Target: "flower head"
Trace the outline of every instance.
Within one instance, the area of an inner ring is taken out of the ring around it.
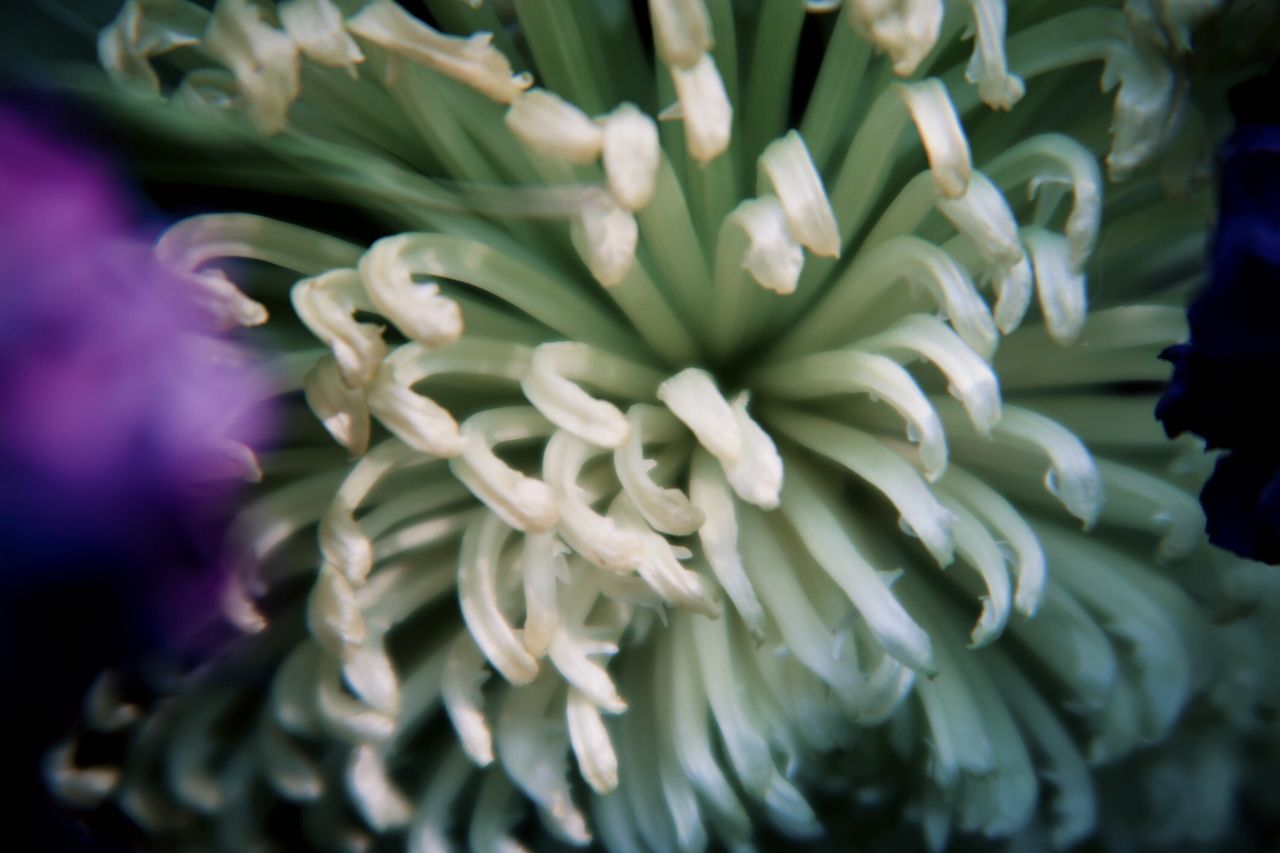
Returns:
[[[1210,551],[1193,491],[1200,475],[1151,418],[1160,349],[1183,338],[1183,286],[1196,277],[1207,206],[1164,202],[1168,182],[1194,193],[1196,157],[1213,124],[1189,94],[1191,34],[1216,4],[1007,5],[999,0],[748,4],[686,0],[591,4],[433,2],[422,17],[391,1],[189,4],[130,0],[99,42],[107,72],[165,110],[130,103],[158,129],[252,141],[275,160],[221,163],[218,179],[337,200],[386,224],[371,246],[254,214],[210,214],[177,224],[158,243],[160,258],[203,286],[227,323],[264,324],[300,423],[314,415],[329,437],[299,429],[293,452],[241,519],[245,595],[267,625],[154,710],[123,762],[130,772],[109,795],[152,834],[244,848],[266,834],[270,800],[295,803],[314,843],[364,849],[387,835],[418,849],[515,849],[514,823],[523,839],[658,850],[750,845],[763,831],[808,841],[824,833],[823,801],[854,803],[851,832],[866,832],[885,811],[907,811],[936,848],[954,831],[1002,838],[1021,832],[1067,847],[1103,826],[1092,766],[1114,763],[1143,779],[1136,752],[1175,733],[1191,707],[1230,734],[1211,748],[1234,768],[1269,696],[1257,681],[1231,695],[1209,662],[1230,640],[1208,618],[1250,596],[1274,605],[1258,567]],[[1223,814],[1187,811],[1158,827],[1177,841],[1223,831]],[[815,83],[793,85],[801,43],[820,53]],[[1208,782],[1188,773],[1162,795],[1194,804]],[[211,264],[229,257],[255,264],[235,285]],[[170,52],[185,75],[168,89],[154,68]],[[270,682],[268,692],[223,676],[248,668]],[[1262,654],[1233,659],[1250,676],[1271,665]],[[64,763],[60,783],[97,769]]]
[[[75,844],[75,834],[26,780],[37,778],[39,753],[64,734],[89,682],[104,666],[130,665],[160,646],[170,654],[183,645],[207,653],[217,634],[218,597],[231,579],[220,550],[238,481],[253,453],[242,442],[259,442],[266,427],[259,405],[269,394],[244,352],[214,332],[179,277],[157,264],[124,188],[101,158],[67,141],[25,113],[0,105],[0,486],[0,672],[6,685],[21,685],[1,711],[7,730],[20,733],[9,754],[19,793],[10,806],[21,827],[54,846]],[[90,776],[83,781],[87,791],[106,783]]]
[[[0,410],[0,459],[5,583],[40,585],[55,580],[63,569],[92,574],[130,565],[136,580],[155,570],[148,583],[163,583],[168,571],[205,566],[213,550],[216,506],[223,512],[237,473],[253,455],[244,443],[263,438],[261,416],[246,416],[266,395],[266,387],[246,366],[245,355],[216,339],[183,281],[156,263],[148,244],[135,229],[130,203],[103,163],[7,110],[1,114],[0,215]]]
[[[1257,405],[1254,390],[1280,367],[1280,339],[1277,335],[1280,302],[1280,113],[1270,103],[1270,94],[1280,71],[1238,87],[1233,104],[1239,125],[1221,151],[1219,218],[1212,253],[1212,277],[1208,287],[1189,307],[1190,341],[1170,348],[1161,356],[1174,363],[1174,378],[1157,411],[1170,436],[1189,431],[1204,438],[1209,449],[1227,449],[1202,493],[1211,542],[1242,555],[1274,564],[1280,561],[1280,465],[1266,417]]]

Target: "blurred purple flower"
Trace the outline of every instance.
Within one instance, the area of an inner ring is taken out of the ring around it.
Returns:
[[[1201,495],[1210,541],[1240,555],[1270,563],[1280,563],[1280,448],[1270,392],[1280,374],[1280,106],[1274,101],[1280,66],[1269,74],[1239,87],[1231,94],[1238,127],[1221,149],[1219,177],[1219,219],[1212,248],[1212,276],[1208,287],[1188,309],[1190,341],[1168,349],[1161,356],[1174,364],[1174,375],[1155,412],[1171,437],[1187,430],[1204,438],[1209,449],[1225,449]]]
[[[97,577],[125,586],[139,609],[129,615],[160,639],[191,620],[216,612],[221,531],[236,485],[236,457],[249,457],[241,443],[260,444],[266,429],[259,403],[267,390],[238,347],[215,336],[192,300],[186,282],[156,264],[128,199],[104,163],[0,108],[0,398],[0,569],[6,589],[25,589]]]

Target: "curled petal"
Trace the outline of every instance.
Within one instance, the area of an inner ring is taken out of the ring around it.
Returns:
[[[580,380],[607,392],[641,398],[651,395],[660,377],[653,371],[605,351],[578,342],[559,342],[542,345],[535,350],[528,371],[520,384],[525,395],[546,418],[561,428],[597,446],[608,448],[619,448],[629,439],[631,428],[624,415],[612,404],[589,395],[572,380]]]
[[[728,219],[743,229],[749,241],[741,265],[762,288],[784,295],[794,292],[802,270],[804,258],[801,246],[788,222],[786,214],[777,198],[768,195],[761,198],[742,201]]]
[[[679,437],[679,422],[668,413],[656,407],[639,404],[628,409],[627,418],[632,427],[631,438],[614,453],[615,470],[624,491],[648,524],[660,531],[676,535],[687,535],[696,531],[705,517],[691,502],[685,493],[675,488],[664,488],[654,483],[649,474],[650,464],[642,452],[646,441],[666,441]]]
[[[370,436],[370,415],[363,391],[349,387],[343,380],[336,360],[331,356],[324,356],[305,376],[303,389],[307,404],[333,438],[350,452],[353,457],[361,455],[367,449]]]
[[[623,104],[600,120],[603,140],[603,162],[608,188],[619,205],[630,211],[637,211],[647,206],[654,194],[661,153],[658,130],[654,120],[631,104]]]
[[[345,29],[345,23],[341,10],[330,0],[289,0],[279,5],[278,12],[282,25],[289,36],[308,59],[329,67],[353,69],[366,58]]]
[[[461,432],[463,444],[462,454],[450,462],[454,474],[503,521],[519,530],[531,533],[543,533],[552,529],[560,518],[555,495],[545,483],[513,469],[495,454],[492,448],[501,443],[523,441],[551,434],[554,428],[537,412],[531,409],[518,407],[506,409],[492,409],[475,414],[463,423]]]
[[[574,242],[593,276],[602,286],[611,287],[621,284],[634,265],[639,234],[638,225],[633,214],[617,202],[608,192],[596,191],[588,194],[582,203],[578,217],[574,222],[573,232]]]
[[[348,21],[347,27],[358,36],[383,48],[393,54],[416,62],[470,86],[498,103],[510,103],[532,84],[532,78],[526,74],[514,74],[507,58],[492,45],[492,34],[477,33],[468,37],[457,37],[443,34],[421,21],[390,0],[375,0]]]
[[[680,68],[689,68],[698,62],[713,46],[712,25],[704,0],[648,0],[657,51],[665,64]]]
[[[618,759],[598,706],[578,690],[570,688],[566,708],[566,722],[571,745],[583,776],[595,792],[604,796],[614,790],[618,783]]]
[[[1087,308],[1086,285],[1084,275],[1071,265],[1069,244],[1065,238],[1039,228],[1031,227],[1022,230],[1023,238],[1028,248],[1035,274],[1036,290],[1049,334],[1056,342],[1064,346],[1074,343],[1080,335],[1085,323]]]
[[[150,63],[151,59],[181,47],[197,44],[205,28],[208,14],[204,9],[180,0],[127,0],[116,17],[98,36],[97,48],[99,61],[113,80],[152,95],[160,94],[160,81]]]
[[[513,100],[505,118],[506,125],[525,145],[542,155],[572,163],[584,164],[594,162],[600,155],[605,137],[601,129],[577,107],[547,90],[535,88],[518,96]]]
[[[379,369],[387,351],[380,327],[371,323],[355,321],[353,314],[360,310],[369,310],[373,307],[365,294],[357,270],[339,269],[299,281],[291,290],[290,297],[297,315],[315,335],[331,348],[345,384],[352,388],[360,388],[369,384]]]
[[[850,5],[850,21],[853,27],[889,56],[895,73],[900,76],[909,76],[931,51],[938,37],[943,17],[943,3],[939,0],[846,0]]]
[[[671,73],[677,97],[679,117],[683,120],[688,152],[697,162],[704,164],[714,159],[726,150],[729,144],[733,121],[733,108],[726,91],[722,77],[710,54],[703,54],[700,59],[687,69],[672,66]],[[669,112],[668,117],[677,117]]]
[[[637,567],[645,557],[645,543],[637,533],[623,529],[612,520],[595,512],[584,498],[584,491],[577,481],[580,471],[588,459],[603,452],[562,430],[555,433],[547,445],[543,465],[544,479],[555,493],[560,511],[560,532],[573,549],[595,565],[616,572],[629,572]]]
[[[948,379],[948,393],[962,402],[975,429],[981,434],[987,435],[1002,414],[999,383],[991,367],[944,323],[931,315],[915,314],[904,318],[884,332],[858,341],[858,350],[885,355],[901,360],[922,356],[937,366]]]
[[[797,131],[792,130],[782,138],[771,143],[760,156],[759,165],[762,175],[767,177],[784,210],[789,228],[796,240],[816,255],[835,258],[840,256],[841,242],[835,215],[819,174],[803,139]]]
[[[215,5],[202,45],[235,75],[238,87],[247,103],[247,111],[256,128],[264,134],[275,134],[283,129],[289,108],[300,92],[300,70],[296,46],[287,34],[264,23],[261,18],[261,11],[246,0],[221,0]]]
[[[974,20],[975,48],[965,72],[966,79],[972,83],[977,83],[980,96],[985,104],[996,109],[1010,110],[1024,94],[1025,86],[1020,77],[1008,71],[1004,47],[1006,16],[1006,0],[969,0]]]
[[[463,631],[451,646],[446,660],[442,682],[442,696],[445,708],[466,754],[476,765],[484,767],[493,761],[492,730],[484,715],[482,686],[489,674],[485,666],[485,658],[470,635]]]
[[[962,196],[966,191],[971,174],[971,163],[967,137],[944,84],[935,77],[922,81],[899,85],[897,90],[915,125],[927,155],[936,188],[941,196],[954,199]]]
[[[739,532],[734,498],[719,467],[710,455],[702,450],[694,453],[690,475],[690,497],[694,504],[705,516],[705,521],[699,529],[699,538],[708,563],[754,639],[759,643],[764,642],[765,614],[754,589],[743,568],[739,544]]]
[[[379,832],[388,832],[408,824],[412,811],[412,804],[390,779],[384,758],[375,746],[364,744],[355,749],[347,765],[345,776],[347,789],[356,808],[372,828]]]
[[[500,606],[498,584],[499,561],[510,530],[494,514],[484,513],[469,525],[464,535],[459,555],[458,594],[464,619],[476,643],[496,669],[512,684],[527,684],[535,678],[539,669],[537,661],[526,651],[517,633],[508,621]]]
[[[359,272],[366,292],[377,309],[410,338],[428,348],[438,348],[456,340],[462,334],[462,316],[457,303],[441,295],[437,284],[418,285],[412,280],[417,267],[423,267],[426,272],[434,267],[431,251],[414,253],[412,235],[398,235],[378,240],[359,262]]]

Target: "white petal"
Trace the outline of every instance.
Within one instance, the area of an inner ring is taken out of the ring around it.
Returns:
[[[992,266],[1009,268],[1025,259],[1019,240],[1017,223],[1003,194],[983,173],[974,171],[965,192],[957,198],[939,197],[937,207],[955,226],[959,232],[971,240],[984,260]]]
[[[699,530],[699,538],[708,564],[741,617],[749,632],[758,644],[764,642],[765,614],[754,589],[744,570],[740,553],[738,525],[733,496],[716,461],[704,451],[696,451],[693,456],[690,473],[690,496],[694,504],[705,516],[706,520]]]
[[[220,269],[208,269],[188,273],[183,276],[194,288],[197,302],[209,315],[218,328],[228,330],[238,327],[253,327],[265,324],[269,316],[266,307],[249,297]]]
[[[411,255],[412,235],[403,234],[382,239],[373,244],[360,260],[359,271],[365,289],[375,306],[408,337],[430,349],[438,348],[457,339],[462,333],[462,316],[457,303],[441,295],[437,284],[418,285],[413,280],[415,266],[431,267],[430,255]]]
[[[353,508],[344,501],[336,498],[324,513],[319,526],[319,541],[322,554],[328,564],[339,570],[348,581],[354,584],[362,584],[367,577],[373,565],[373,551],[371,542],[353,516]]]
[[[358,645],[366,639],[367,627],[349,582],[334,568],[326,564],[322,566],[308,599],[307,612],[308,626],[312,634],[330,654],[340,658],[348,646]]]
[[[736,397],[731,406],[742,441],[742,452],[740,457],[733,461],[721,460],[725,475],[737,496],[743,500],[767,510],[775,509],[779,503],[779,495],[784,474],[782,459],[772,439],[746,411],[750,396],[744,391]]]
[[[748,237],[749,243],[742,261],[742,266],[760,286],[779,294],[789,294],[795,290],[803,267],[804,258],[800,243],[793,234],[784,210],[778,199],[769,194],[760,198],[742,201],[730,216],[730,220],[742,228]]]
[[[636,533],[622,529],[612,520],[599,515],[585,502],[583,489],[577,483],[578,475],[587,460],[602,451],[562,430],[556,432],[548,443],[544,455],[543,472],[545,480],[555,493],[560,510],[559,531],[573,549],[595,565],[616,572],[628,572],[636,568],[645,556],[644,542]]]
[[[999,637],[1007,623],[1011,604],[1010,584],[1004,558],[994,538],[982,523],[957,502],[944,499],[944,504],[955,517],[954,532],[957,549],[963,559],[979,573],[987,589],[987,595],[983,597],[980,618],[971,635],[972,646],[976,648],[986,645]]]
[[[1102,200],[1102,181],[1097,163],[1091,152],[1072,138],[1061,134],[1043,134],[1024,141],[1008,149],[989,163],[984,171],[1005,188],[1027,180],[1033,195],[1044,185],[1065,184],[1072,188],[1073,204],[1064,231],[1071,246],[1071,260],[1077,268],[1082,267],[1092,251],[1100,224]]]
[[[493,761],[492,731],[484,715],[482,684],[488,677],[484,657],[469,634],[463,631],[452,645],[446,663],[442,683],[442,697],[445,709],[467,756],[478,766],[485,766]]]
[[[458,595],[464,620],[476,643],[496,669],[512,684],[527,684],[535,678],[539,670],[538,663],[524,648],[522,641],[502,610],[499,599],[498,580],[499,563],[503,548],[511,532],[494,514],[484,513],[468,526],[463,538],[458,560]]]
[[[411,447],[425,454],[441,458],[453,458],[463,451],[463,442],[457,422],[447,410],[429,398],[413,390],[412,385],[418,378],[418,372],[411,363],[416,355],[413,348],[401,347],[386,360],[367,390],[367,403],[372,414],[394,434]]]
[[[412,807],[405,795],[396,787],[389,777],[384,758],[378,750],[366,743],[355,749],[346,768],[345,782],[353,804],[371,828],[380,833],[392,831],[407,824],[412,812]]]
[[[627,704],[618,693],[616,687],[604,667],[591,660],[590,656],[615,654],[617,646],[591,642],[580,636],[572,629],[562,625],[556,634],[549,649],[549,657],[563,677],[594,704],[611,714],[619,714],[627,709]]]
[[[888,404],[906,421],[908,439],[919,444],[921,461],[927,475],[934,480],[945,470],[948,455],[945,431],[938,415],[913,378],[905,369],[887,357],[849,350],[816,354],[771,369],[761,374],[760,381],[769,394],[788,399],[811,399],[850,393],[865,393]]]
[[[1028,248],[1035,273],[1035,286],[1048,331],[1053,340],[1064,346],[1074,344],[1084,327],[1087,310],[1086,284],[1084,276],[1071,262],[1069,245],[1065,238],[1036,227],[1023,228],[1023,238]]]
[[[794,130],[771,143],[759,157],[760,170],[768,179],[785,212],[791,232],[799,242],[816,255],[835,258],[840,256],[840,237],[837,222],[820,175],[800,134]]]
[[[993,310],[994,320],[1002,333],[1009,334],[1018,328],[1030,304],[1032,291],[1033,273],[1030,261],[1024,256],[1018,263],[1005,269],[996,270],[991,276],[997,297],[997,302]]]
[[[234,74],[239,88],[247,104],[247,111],[256,128],[266,134],[276,134],[284,128],[288,110],[300,92],[300,73],[297,49],[288,35],[264,23],[259,9],[245,0],[219,0],[213,11],[203,41],[204,48]]]
[[[1007,543],[1015,558],[1013,568],[1016,579],[1014,605],[1021,614],[1028,617],[1035,615],[1044,594],[1047,576],[1044,554],[1036,535],[1014,506],[978,478],[958,468],[952,468],[940,484],[940,488],[967,507]]]
[[[380,327],[371,323],[355,321],[353,314],[359,310],[367,310],[371,307],[356,270],[339,269],[299,281],[290,291],[290,297],[297,315],[313,334],[330,347],[342,373],[343,380],[349,387],[359,388],[368,384],[377,372],[387,351]]]
[[[570,741],[582,775],[598,794],[608,794],[616,788],[618,783],[618,760],[598,706],[576,689],[570,687],[566,708],[566,720]]]
[[[343,678],[353,693],[367,705],[391,717],[400,713],[401,695],[399,680],[385,648],[383,636],[371,634],[365,642],[358,646],[347,648],[343,665]]]
[[[603,133],[603,163],[608,187],[617,203],[627,210],[637,211],[647,206],[654,193],[661,154],[658,130],[654,120],[629,103],[625,103],[600,120]]]
[[[970,154],[966,135],[944,84],[935,77],[917,82],[898,85],[897,89],[913,120],[925,149],[936,187],[940,195],[949,198],[959,198],[966,191],[971,173]]]
[[[969,82],[978,84],[979,94],[985,104],[996,109],[1009,110],[1024,95],[1025,87],[1020,77],[1008,71],[1004,43],[1006,27],[1006,0],[969,0],[974,20],[975,48],[964,75]]]
[[[889,499],[899,513],[902,527],[920,540],[941,567],[953,561],[954,543],[952,532],[953,518],[910,464],[871,435],[836,422],[793,412],[778,412],[775,418],[778,428],[794,440],[836,462],[867,482]]]
[[[648,0],[655,41],[659,55],[665,64],[680,68],[689,68],[698,62],[703,55],[713,47],[712,25],[704,0]]]
[[[1095,524],[1104,500],[1104,486],[1090,452],[1071,431],[1049,418],[1021,408],[1006,407],[1004,416],[993,431],[997,439],[1005,438],[1021,445],[1040,450],[1048,456],[1052,466],[1045,478],[1046,488],[1060,500],[1070,513],[1082,521],[1086,530]]]
[[[681,116],[684,123],[687,151],[697,162],[705,164],[719,155],[728,147],[732,131],[733,109],[724,86],[724,82],[710,54],[704,54],[696,63],[687,69],[672,67],[671,72]]]
[[[123,775],[121,768],[108,766],[80,767],[74,761],[75,743],[68,741],[51,749],[44,757],[42,768],[44,779],[50,790],[62,803],[78,808],[95,808],[116,791]]]
[[[496,444],[512,441],[519,441],[551,434],[553,427],[537,412],[523,407],[483,410],[464,421],[461,430],[463,441],[462,454],[450,462],[453,474],[506,523],[524,532],[544,532],[553,529],[559,517],[555,496],[547,485],[508,466],[492,449]]]
[[[1108,53],[1103,79],[1103,91],[1119,86],[1115,101],[1112,128],[1112,146],[1107,158],[1108,171],[1114,180],[1122,180],[1135,169],[1150,161],[1164,146],[1180,122],[1183,104],[1179,101],[1175,76],[1163,57],[1151,48],[1117,42]]]
[[[520,565],[526,604],[526,619],[523,631],[523,642],[530,654],[539,658],[546,653],[560,622],[558,595],[559,580],[565,573],[564,556],[568,550],[550,533],[533,533],[525,536]]]
[[[579,108],[547,90],[536,88],[517,96],[511,104],[505,118],[506,125],[525,145],[542,155],[572,163],[584,164],[594,162],[600,155],[605,136],[597,125]]]
[[[547,418],[558,426],[601,447],[618,448],[629,438],[631,427],[619,410],[611,404],[588,395],[571,380],[577,380],[614,396],[636,399],[651,398],[662,376],[657,371],[601,349],[585,344],[566,341],[543,344],[535,349],[527,372],[522,381],[523,392]]]
[[[917,672],[932,676],[936,671],[932,643],[928,635],[912,618],[893,594],[881,573],[876,571],[858,551],[823,497],[811,489],[808,476],[798,476],[793,472],[784,488],[783,511],[816,561],[846,594],[888,653]]]
[[[295,744],[293,739],[272,723],[264,723],[257,728],[256,746],[261,756],[262,770],[268,782],[280,795],[293,802],[310,802],[320,797],[326,785],[321,770],[302,748]]]
[[[114,81],[153,95],[159,95],[160,82],[150,63],[150,59],[178,48],[198,43],[205,26],[208,12],[192,5],[175,3],[166,0],[127,0],[116,17],[98,36],[97,49],[100,63]]]
[[[511,64],[503,54],[492,46],[492,34],[477,33],[468,37],[449,36],[441,33],[424,23],[390,0],[375,0],[347,22],[348,28],[358,36],[380,46],[394,55],[412,60],[472,87],[498,103],[510,103],[533,83],[528,74],[513,74]]]
[[[541,816],[553,833],[574,846],[584,846],[592,840],[585,818],[575,803],[567,776],[568,745],[564,725],[549,726],[548,711],[557,686],[553,680],[545,679],[521,690],[507,692],[496,727],[496,746],[502,767],[524,794],[538,806]]]
[[[687,535],[696,531],[703,521],[703,515],[681,490],[674,488],[663,488],[653,482],[649,475],[649,466],[643,452],[644,443],[650,441],[667,441],[677,438],[681,433],[679,422],[666,411],[652,406],[638,404],[628,409],[627,418],[632,428],[631,438],[614,453],[615,470],[625,493],[648,523],[657,530],[676,535]]]
[[[610,287],[620,284],[634,265],[639,234],[637,221],[630,211],[619,205],[608,192],[596,191],[588,194],[581,204],[578,217],[574,220],[572,233],[575,245],[594,278],[603,286]]]
[[[699,574],[684,568],[680,562],[676,550],[666,538],[648,529],[638,512],[625,495],[619,495],[610,508],[610,517],[618,523],[619,527],[639,537],[644,546],[644,556],[635,569],[650,588],[668,602],[714,618],[720,614],[713,587]]]
[[[368,445],[370,434],[370,416],[363,391],[348,387],[342,379],[338,365],[332,356],[325,356],[309,371],[304,380],[304,393],[307,404],[335,440],[349,451],[353,457],[363,454]]]
[[[965,343],[951,328],[935,317],[923,314],[914,314],[903,318],[884,332],[858,341],[858,350],[886,355],[904,361],[921,356],[937,366],[948,380],[948,392],[962,402],[975,429],[982,435],[988,434],[1001,415],[1001,400],[998,380],[988,363]]]
[[[939,0],[847,0],[850,7],[850,21],[854,28],[875,44],[878,49],[888,54],[897,76],[909,76],[931,51],[938,37],[943,15],[943,3]]]
[[[322,65],[339,68],[351,68],[364,61],[365,57],[351,37],[346,33],[343,14],[331,0],[289,0],[277,6],[281,22],[289,36],[308,58]]]
[[[719,459],[735,461],[741,458],[743,453],[743,437],[734,410],[720,392],[712,376],[701,368],[688,368],[662,382],[657,391],[657,396],[694,434],[700,443]]]

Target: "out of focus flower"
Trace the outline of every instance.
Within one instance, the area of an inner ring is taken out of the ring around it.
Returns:
[[[262,440],[265,426],[255,408],[269,394],[267,384],[248,367],[246,354],[218,337],[184,280],[155,261],[126,194],[100,161],[9,112],[0,112],[0,411],[0,567],[7,588],[36,587],[93,576],[118,575],[119,581],[136,587],[134,620],[147,613],[177,627],[193,614],[171,596],[195,581],[207,597],[230,497],[255,462],[247,444]]]
[[[1175,364],[1173,380],[1157,411],[1170,435],[1191,431],[1205,439],[1208,449],[1225,449],[1201,495],[1207,516],[1210,541],[1239,555],[1280,564],[1280,450],[1269,395],[1258,390],[1274,387],[1280,372],[1280,107],[1275,103],[1280,71],[1273,72],[1236,89],[1232,100],[1238,126],[1221,150],[1219,216],[1213,242],[1211,275],[1208,287],[1189,308],[1190,341],[1167,350],[1163,356]]]
[[[229,576],[221,548],[232,500],[253,453],[242,442],[258,443],[266,436],[261,403],[269,394],[265,380],[249,367],[245,353],[218,336],[182,278],[155,261],[128,194],[104,162],[12,109],[0,107],[0,673],[6,692],[2,718],[14,741],[8,753],[10,780],[20,792],[7,806],[15,838],[30,832],[45,850],[73,843],[67,828],[47,815],[38,792],[38,755],[66,733],[90,679],[105,666],[132,664],[161,645],[170,652],[214,621]]]
[[[204,289],[222,320],[252,328],[272,350],[298,429],[236,524],[244,559],[232,615],[254,628],[137,720],[119,762],[63,762],[54,788],[94,791],[167,847],[259,848],[289,825],[321,849],[506,850],[598,841],[610,850],[745,849],[773,834],[803,843],[837,832],[837,846],[907,845],[905,827],[940,848],[956,833],[1066,848],[1097,832],[1116,846],[1208,840],[1226,835],[1256,759],[1273,740],[1275,576],[1206,545],[1192,448],[1168,441],[1152,416],[1163,348],[1185,337],[1184,296],[1199,278],[1210,205],[1195,177],[1217,125],[1196,100],[1221,84],[1191,47],[1219,4],[1135,0],[1091,3],[651,0],[647,3],[428,0],[420,16],[390,0],[218,0],[211,10],[177,0],[129,0],[98,42],[102,60],[142,128],[195,149],[161,152],[161,172],[339,202],[345,213],[322,229],[239,212],[180,221],[158,241],[157,256]],[[381,223],[371,246],[339,238],[359,216]],[[1133,793],[1132,803],[1098,796],[1100,779]],[[210,267],[229,258],[246,264],[234,283]],[[200,145],[240,147],[194,165]]]

